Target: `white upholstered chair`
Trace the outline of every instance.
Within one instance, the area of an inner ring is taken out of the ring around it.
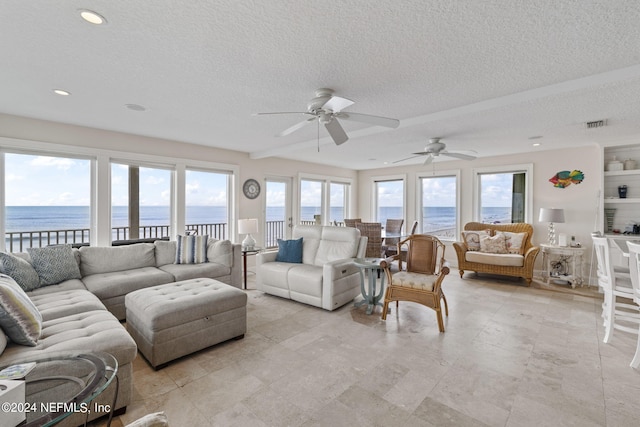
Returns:
[[[626,242],[629,249],[629,260],[630,276],[634,292],[634,302],[640,306],[640,243]],[[639,325],[637,345],[635,353],[630,366],[637,369],[640,365],[640,325]]]

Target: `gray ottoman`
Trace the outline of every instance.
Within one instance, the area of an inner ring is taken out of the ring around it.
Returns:
[[[247,295],[241,290],[213,279],[203,278],[192,279],[138,290],[127,294],[125,300],[127,329],[135,341],[140,351],[155,369],[167,362],[210,346],[234,338],[241,339],[246,331],[246,311]]]

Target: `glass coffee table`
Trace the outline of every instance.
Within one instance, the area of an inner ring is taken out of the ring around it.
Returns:
[[[110,414],[108,422],[110,424],[117,397],[117,376],[118,364],[116,359],[110,354],[102,352],[64,352],[39,357],[25,358],[5,366],[0,366],[0,370],[12,365],[32,362],[36,362],[35,367],[25,376],[25,404],[14,408],[7,407],[2,409],[24,409],[26,416],[26,424],[19,424],[23,426],[52,426],[69,416],[76,413],[89,415],[89,413],[102,412]],[[111,405],[100,405],[92,403],[110,384],[116,378],[116,391]]]

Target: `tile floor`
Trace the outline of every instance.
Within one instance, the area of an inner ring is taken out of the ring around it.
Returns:
[[[450,311],[444,335],[439,333],[433,311],[412,303],[401,303],[399,313],[394,309],[385,322],[380,319],[380,307],[370,316],[365,315],[366,305],[355,309],[351,303],[332,312],[248,290],[248,332],[243,340],[228,342],[184,358],[155,373],[140,355],[134,365],[134,400],[125,414],[114,420],[112,426],[124,425],[147,413],[164,409],[172,426],[348,426],[364,425],[395,426],[640,426],[640,372],[629,367],[637,337],[617,330],[610,345],[602,343],[601,302],[596,291],[593,297],[527,287],[518,279],[470,276],[462,281],[455,269],[443,283]]]

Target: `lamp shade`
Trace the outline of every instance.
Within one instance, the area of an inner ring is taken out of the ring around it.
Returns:
[[[258,220],[256,219],[239,219],[238,222],[238,233],[241,234],[246,234],[257,233],[258,231]]]
[[[539,222],[558,223],[565,223],[564,214],[564,210],[556,208],[541,208],[539,215]]]

